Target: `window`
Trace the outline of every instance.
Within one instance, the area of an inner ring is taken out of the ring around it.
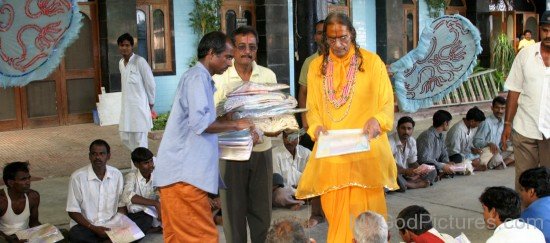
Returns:
[[[412,0],[403,0],[403,26],[404,30],[403,41],[403,53],[405,54],[416,48],[418,41],[418,29],[417,10],[416,1]]]
[[[349,17],[351,18],[350,12],[349,1],[350,0],[326,0],[328,4],[328,11],[329,13],[334,12],[340,12],[345,14]]]
[[[160,75],[165,74],[170,75],[175,74],[175,62],[173,52],[173,43],[171,27],[173,24],[171,17],[172,5],[172,0],[137,0],[136,18],[137,24],[137,54],[145,58],[150,65],[155,75]]]
[[[466,15],[467,8],[465,0],[448,0],[447,5],[447,7],[445,11],[445,14],[450,15],[454,14],[458,14],[463,16],[467,16]]]

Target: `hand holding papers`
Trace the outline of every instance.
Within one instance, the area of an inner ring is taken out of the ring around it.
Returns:
[[[142,238],[145,236],[144,234],[134,222],[125,215],[118,213],[110,220],[102,226],[110,228],[110,230],[105,232],[113,243],[124,243],[133,242]]]
[[[321,158],[340,155],[362,152],[369,151],[370,147],[369,142],[367,136],[363,133],[361,129],[346,129],[344,130],[329,130],[327,134],[320,133],[318,139],[316,158]]]

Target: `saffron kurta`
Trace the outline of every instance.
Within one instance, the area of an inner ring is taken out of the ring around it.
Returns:
[[[381,129],[380,136],[370,141],[370,151],[345,155],[316,159],[317,143],[315,145],[304,172],[300,180],[296,195],[300,199],[313,197],[350,186],[373,189],[379,189],[386,187],[393,189],[399,187],[396,183],[397,171],[388,140],[387,133],[392,129],[394,117],[394,100],[392,88],[384,63],[376,54],[360,49],[363,60],[362,66],[364,71],[356,71],[355,85],[347,102],[337,109],[329,102],[325,95],[321,67],[323,63],[323,57],[321,56],[313,60],[310,66],[308,74],[307,118],[309,125],[308,134],[316,141],[315,130],[318,126],[324,126],[327,130],[344,129],[362,129],[368,120],[373,117],[379,122]],[[341,97],[343,89],[347,82],[346,76],[351,59],[355,52],[352,47],[344,58],[337,58],[332,52],[329,54],[334,63],[333,82],[337,98]],[[340,122],[334,121],[343,118]]]

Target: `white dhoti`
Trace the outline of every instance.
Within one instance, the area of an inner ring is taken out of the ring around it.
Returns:
[[[493,169],[498,166],[502,164],[505,168],[504,159],[505,159],[509,157],[513,158],[513,148],[509,147],[510,148],[506,151],[501,152],[495,155],[492,154],[489,146],[482,148],[483,152],[480,157],[480,163],[487,166],[488,169]]]

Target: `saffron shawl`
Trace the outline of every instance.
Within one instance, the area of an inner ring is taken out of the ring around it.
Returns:
[[[410,52],[390,66],[390,70],[394,75],[394,87],[398,100],[399,110],[409,112],[414,112],[421,108],[431,107],[433,103],[441,100],[446,95],[458,87],[469,77],[477,63],[477,57],[482,51],[480,43],[481,38],[478,29],[467,19],[459,15],[443,16],[436,19],[429,26],[424,29],[419,41],[418,47]]]
[[[76,0],[0,0],[0,87],[23,86],[32,81],[46,78],[59,64],[66,48],[76,39],[80,28],[82,15],[80,14]]]

